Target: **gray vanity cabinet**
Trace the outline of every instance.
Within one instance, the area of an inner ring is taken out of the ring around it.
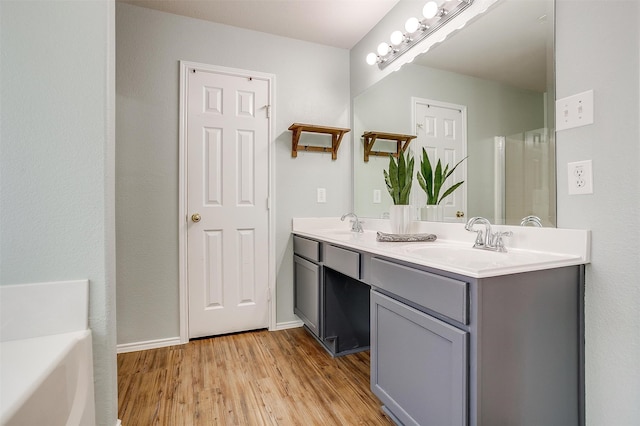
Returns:
[[[361,281],[361,253],[334,245],[294,235],[294,312],[304,323],[306,327],[332,356],[344,355],[369,349],[370,336],[369,305],[370,286]]]
[[[467,424],[467,343],[468,333],[375,291],[371,291],[371,347],[375,348],[371,353],[371,386],[373,391],[385,405],[387,412],[403,425],[453,425],[462,426]]]
[[[295,297],[294,311],[314,335],[319,336],[320,331],[319,316],[320,303],[319,298],[320,290],[321,270],[319,265],[311,262],[297,255],[294,255],[294,277],[296,285],[294,291]]]
[[[429,426],[454,425],[486,426],[515,425],[583,425],[584,378],[583,305],[584,266],[574,266],[478,279],[389,259],[372,257],[370,271],[371,291],[371,389],[398,424]]]
[[[321,288],[322,272],[320,262],[320,243],[312,240],[294,236],[294,312],[305,324],[310,331],[316,336],[320,337],[320,324]]]

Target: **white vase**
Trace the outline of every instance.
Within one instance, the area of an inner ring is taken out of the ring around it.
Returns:
[[[390,212],[391,232],[397,234],[409,234],[411,225],[413,218],[413,209],[411,205],[390,205]]]
[[[444,220],[444,205],[426,205],[421,208],[421,220],[425,221],[440,222]]]

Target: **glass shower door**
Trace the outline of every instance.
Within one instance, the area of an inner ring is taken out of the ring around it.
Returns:
[[[555,167],[555,150],[553,146],[554,141],[550,138],[548,129],[542,128],[511,135],[504,137],[496,137],[496,179],[495,200],[496,222],[511,225],[518,225],[525,216],[534,215],[541,219],[543,226],[555,226],[556,220]]]

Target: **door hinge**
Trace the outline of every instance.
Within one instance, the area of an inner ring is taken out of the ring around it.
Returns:
[[[266,118],[270,118],[270,115],[271,105],[265,105],[266,111]]]
[[[271,208],[270,197],[267,197],[266,202],[266,206],[267,210],[270,210]]]

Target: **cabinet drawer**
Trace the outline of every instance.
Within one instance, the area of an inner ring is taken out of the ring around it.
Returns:
[[[464,324],[468,324],[468,283],[408,267],[374,257],[371,264],[371,281],[372,285],[431,310]]]
[[[357,252],[333,246],[329,244],[325,244],[324,257],[324,265],[334,270],[356,279],[360,280],[360,254]]]
[[[294,235],[294,253],[313,261],[318,262],[320,261],[320,243],[316,241]]]

